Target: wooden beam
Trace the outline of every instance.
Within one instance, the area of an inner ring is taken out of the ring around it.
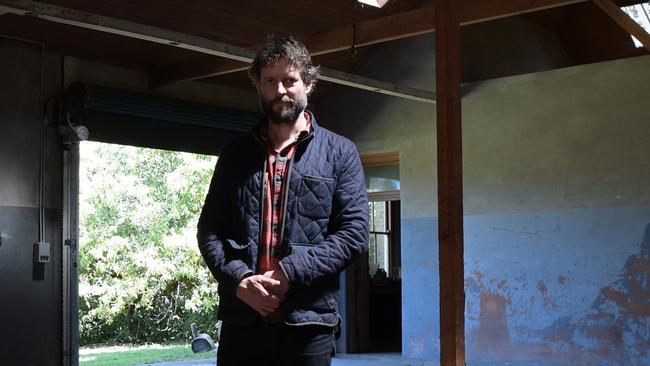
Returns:
[[[434,28],[434,7],[426,7],[419,9],[405,12],[380,18],[364,21],[342,28],[298,37],[307,47],[312,55],[320,55],[348,49],[352,47],[361,47],[433,32]],[[465,0],[466,6],[461,9],[461,24],[466,25],[561,6],[587,1],[589,0],[530,0],[526,1],[514,0]],[[195,80],[238,71],[244,70],[248,67],[246,63],[238,62],[216,58],[210,59],[203,58],[172,65],[166,65],[151,71],[151,86],[156,87],[184,81]],[[256,48],[260,45],[255,45],[250,48]]]
[[[627,32],[639,40],[646,50],[650,51],[650,35],[644,28],[631,18],[612,0],[593,0],[602,10],[612,18]]]
[[[240,61],[249,62],[253,59],[255,52],[249,49],[235,46],[201,37],[186,34],[146,25],[108,17],[30,0],[0,0],[0,11],[26,16],[30,16],[54,22],[132,38],[175,47],[201,53]]]
[[[50,21],[151,42],[170,46],[237,61],[251,62],[255,55],[255,51],[200,37],[99,15],[29,0],[0,0],[0,12],[5,11],[21,15],[33,16]],[[393,96],[430,103],[435,103],[435,97],[433,93],[395,85],[375,80],[328,69],[321,68],[321,79],[340,84]]]
[[[390,190],[392,191],[369,192],[368,193],[368,201],[371,202],[392,201],[396,201],[401,199],[401,195],[399,190]]]
[[[360,89],[378,93],[426,103],[435,103],[435,94],[430,92],[420,90],[396,85],[351,74],[329,69],[321,68],[321,74],[319,79],[346,86],[354,87]]]
[[[353,46],[360,47],[425,33],[432,31],[433,8],[430,7],[361,22],[342,28],[315,34],[298,37],[307,47],[313,56],[349,49]],[[178,64],[167,65],[151,71],[151,86],[155,87],[167,85],[172,83],[200,79],[244,70],[248,68],[248,63],[234,62],[227,60],[215,58],[192,60]],[[257,49],[260,45],[255,45],[251,48]]]
[[[465,366],[464,310],[463,213],[461,100],[460,26],[461,9],[466,8],[469,1],[463,0],[435,0],[436,11],[435,24],[437,30],[435,40],[436,62],[436,88],[438,99],[436,108],[437,120],[437,151],[439,238],[438,249],[439,253],[440,301],[440,366]]]
[[[156,88],[177,83],[198,80],[225,74],[242,71],[248,69],[251,64],[244,62],[239,62],[231,59],[203,57],[176,64],[165,65],[152,68],[149,72],[149,88]]]
[[[466,25],[473,24],[537,11],[580,3],[588,1],[589,0],[570,0],[566,1],[560,0],[528,0],[524,1],[520,0],[463,0],[463,7],[460,11],[460,25]]]
[[[364,168],[364,169],[380,167],[393,166],[399,165],[399,152],[395,151],[396,152],[391,152],[368,154],[364,154],[360,156],[361,162]]]

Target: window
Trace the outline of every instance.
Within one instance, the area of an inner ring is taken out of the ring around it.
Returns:
[[[400,266],[400,200],[399,155],[398,151],[383,153],[364,155],[361,158],[364,168],[366,185],[368,190],[370,233],[368,253],[368,272],[371,277],[381,280],[382,278],[396,280],[401,279]]]
[[[390,264],[390,238],[391,234],[390,225],[390,211],[389,209],[390,201],[380,201],[376,202],[369,202],[370,222],[370,233],[368,253],[369,257],[369,271],[371,276],[375,275],[379,269],[383,269],[388,277],[391,277]]]

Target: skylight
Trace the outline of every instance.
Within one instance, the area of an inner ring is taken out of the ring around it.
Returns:
[[[646,30],[646,32],[650,33],[650,2],[644,3],[630,6],[620,7],[623,11]],[[633,40],[636,47],[640,48],[644,46],[633,36],[631,36]]]
[[[369,5],[375,7],[380,8],[384,6],[388,1],[389,0],[358,0],[358,2]]]

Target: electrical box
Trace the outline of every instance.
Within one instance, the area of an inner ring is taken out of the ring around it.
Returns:
[[[39,263],[49,263],[51,254],[51,247],[50,243],[46,242],[38,242],[34,244],[34,262]]]

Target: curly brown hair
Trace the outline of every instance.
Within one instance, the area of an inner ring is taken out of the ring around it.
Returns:
[[[320,66],[313,64],[309,53],[306,47],[302,43],[291,36],[279,36],[271,35],[266,42],[258,52],[248,71],[249,76],[255,86],[259,84],[261,69],[267,66],[277,63],[280,59],[284,59],[299,69],[304,83],[312,85],[311,92],[313,92],[320,73]]]

